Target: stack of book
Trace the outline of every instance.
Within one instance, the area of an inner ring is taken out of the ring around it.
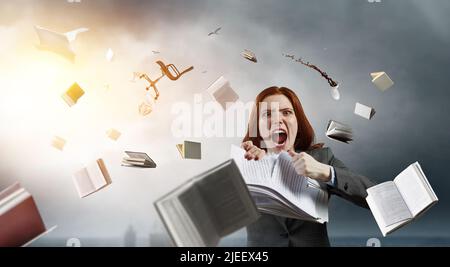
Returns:
[[[126,153],[128,155],[124,157],[122,161],[122,166],[131,167],[153,168],[156,168],[156,164],[146,153],[140,152],[125,151],[125,155]]]
[[[241,55],[245,58],[255,63],[257,63],[257,59],[254,52],[253,52],[249,50],[245,49],[242,53],[241,51]]]

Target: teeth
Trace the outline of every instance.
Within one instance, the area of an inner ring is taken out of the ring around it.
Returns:
[[[284,130],[277,130],[273,132],[276,134],[282,133],[286,133],[285,132]]]

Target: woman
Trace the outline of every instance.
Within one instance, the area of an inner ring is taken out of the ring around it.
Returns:
[[[293,91],[284,87],[271,87],[262,91],[256,98],[256,104],[251,116],[248,130],[241,147],[246,150],[245,156],[246,160],[259,160],[269,153],[279,153],[286,150],[291,156],[296,172],[300,175],[309,177],[327,185],[328,193],[337,195],[362,207],[368,208],[365,198],[367,196],[366,189],[375,184],[365,177],[352,172],[340,161],[335,157],[329,148],[323,148],[323,144],[314,144],[314,132],[304,112],[299,99]],[[329,246],[326,224],[305,221],[266,214],[262,214],[259,220],[247,227],[247,236],[248,246]]]

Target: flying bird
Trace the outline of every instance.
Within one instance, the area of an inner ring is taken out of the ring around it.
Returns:
[[[155,54],[160,54],[160,52],[158,51],[152,50],[152,53]]]
[[[221,30],[221,27],[217,28],[215,31],[208,33],[208,36],[214,35],[214,34],[218,35],[220,30]]]

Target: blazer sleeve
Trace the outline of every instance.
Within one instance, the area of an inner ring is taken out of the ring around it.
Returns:
[[[366,177],[353,172],[346,167],[343,162],[336,158],[329,147],[327,151],[328,164],[334,168],[335,172],[335,187],[329,185],[328,188],[330,193],[341,197],[355,204],[364,208],[369,208],[367,203],[365,199],[367,195],[366,189],[376,184]]]

